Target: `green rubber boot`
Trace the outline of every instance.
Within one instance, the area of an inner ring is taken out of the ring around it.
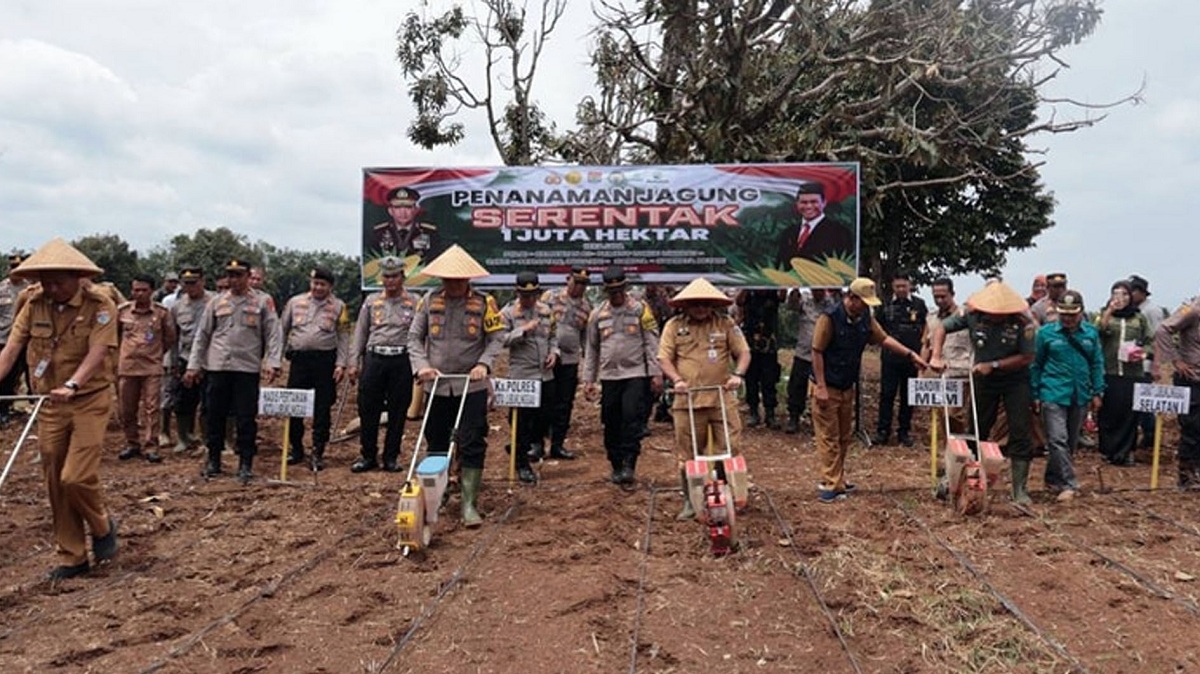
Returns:
[[[188,451],[194,442],[193,437],[193,433],[195,426],[196,418],[194,414],[183,414],[181,413],[177,415],[177,429],[178,441],[173,450],[176,454]]]
[[[463,467],[461,471],[461,480],[460,484],[462,507],[462,520],[465,527],[472,528],[481,526],[483,521],[476,509],[476,501],[481,482],[483,469],[479,468],[471,468]]]
[[[1012,496],[1014,504],[1027,505],[1031,504],[1031,499],[1027,490],[1027,484],[1030,468],[1030,460],[1026,459],[1012,459]]]
[[[683,508],[675,518],[680,521],[685,521],[694,519],[696,515],[690,497],[687,479],[685,469],[680,469],[680,478],[684,504]]]

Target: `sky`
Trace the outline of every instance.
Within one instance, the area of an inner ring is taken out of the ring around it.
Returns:
[[[34,249],[55,234],[68,239],[95,233],[115,233],[143,252],[163,244],[176,234],[223,226],[280,247],[359,254],[362,166],[489,166],[499,164],[481,114],[464,117],[468,136],[458,147],[430,152],[416,148],[404,137],[412,111],[394,55],[396,27],[416,2],[297,0],[281,3],[211,0],[199,3],[168,0],[8,0],[0,5],[0,249]],[[1062,54],[1071,66],[1048,85],[1047,95],[1099,103],[1119,99],[1144,87],[1142,102],[1090,115],[1108,114],[1098,126],[1070,134],[1034,137],[1031,144],[1044,152],[1043,181],[1057,199],[1056,225],[1037,240],[1035,249],[1012,253],[1004,277],[1025,293],[1034,274],[1064,270],[1092,307],[1104,301],[1112,281],[1134,272],[1149,279],[1156,302],[1172,307],[1200,290],[1197,259],[1200,231],[1188,223],[1200,209],[1200,44],[1192,35],[1200,20],[1200,3],[1189,0],[1107,0],[1103,22],[1092,37]],[[592,87],[587,60],[589,3],[575,1],[544,58],[539,101],[560,124],[570,126],[576,102]],[[1041,111],[1063,120],[1089,114],[1059,105]],[[977,278],[959,278],[960,296],[981,283]]]

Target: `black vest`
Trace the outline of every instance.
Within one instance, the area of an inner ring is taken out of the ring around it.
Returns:
[[[847,390],[854,386],[858,380],[860,372],[862,355],[868,343],[870,333],[871,317],[869,312],[864,312],[857,320],[851,321],[843,303],[839,301],[835,306],[825,312],[831,319],[833,330],[833,338],[823,353],[826,386],[840,390]]]

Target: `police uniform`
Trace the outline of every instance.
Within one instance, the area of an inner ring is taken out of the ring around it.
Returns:
[[[206,422],[208,461],[205,472],[210,477],[220,473],[220,454],[224,446],[224,431],[227,417],[233,415],[236,420],[237,446],[239,457],[239,477],[244,480],[250,479],[253,459],[257,451],[256,442],[260,370],[264,361],[271,370],[280,369],[282,348],[278,319],[264,298],[264,294],[247,287],[241,294],[229,289],[221,293],[206,306],[197,329],[188,363],[189,372],[203,371],[207,380],[208,412]],[[226,268],[226,272],[247,273],[249,268],[243,261],[234,259]]]
[[[657,358],[659,337],[657,322],[647,303],[626,296],[622,305],[614,306],[610,299],[603,300],[590,315],[585,335],[585,355],[583,381],[589,385],[599,382],[601,387],[601,418],[604,428],[604,447],[613,470],[612,481],[623,484],[633,484],[641,443],[640,430],[645,419],[648,379],[662,377]],[[626,284],[624,270],[611,267],[604,272],[605,289],[611,294],[624,291]]]
[[[11,275],[0,281],[0,349],[7,342],[15,319],[18,296],[29,283]],[[17,360],[13,367],[0,381],[0,396],[14,396],[20,379],[25,372],[25,359],[22,357]],[[11,400],[0,400],[0,428],[8,423],[12,404]],[[9,255],[9,266],[10,272],[17,268],[23,259],[19,254]]]
[[[390,219],[374,226],[373,231],[378,248],[386,255],[405,257],[411,255],[419,255],[422,263],[428,262],[437,252],[437,227],[434,223],[413,221],[402,225]],[[401,186],[388,192],[387,199],[388,206],[401,206],[416,207],[419,197],[417,190]]]
[[[1160,323],[1155,333],[1154,349],[1156,365],[1160,368],[1180,362],[1195,372],[1200,372],[1200,298],[1195,298]],[[1174,370],[1172,385],[1190,388],[1190,400],[1187,412],[1178,416],[1180,435],[1177,457],[1178,469],[1178,487],[1192,491],[1200,489],[1200,379],[1179,370]]]
[[[119,338],[120,342],[117,365],[120,415],[127,448],[118,457],[123,460],[141,455],[143,448],[151,450],[145,457],[154,463],[160,460],[156,450],[161,424],[160,398],[162,390],[163,362],[165,352],[169,354],[176,340],[175,328],[167,309],[157,302],[150,302],[143,308],[131,301],[118,306]]]
[[[909,379],[917,376],[917,372],[911,360],[900,355],[885,351],[881,353],[880,394],[876,432],[874,443],[878,445],[886,445],[890,438],[893,408],[899,395],[899,409],[897,429],[897,438],[902,445],[911,446],[911,425],[913,410],[908,403],[907,392]],[[903,298],[894,297],[875,310],[876,319],[888,334],[911,350],[920,351],[929,310],[924,301],[918,297],[910,296]]]
[[[112,404],[109,390],[114,378],[106,357],[93,366],[97,353],[111,352],[118,344],[116,306],[104,293],[81,282],[75,292],[65,303],[58,303],[40,287],[30,293],[16,320],[0,361],[0,376],[8,374],[22,346],[27,346],[27,361],[32,377],[32,393],[56,397],[42,407],[38,417],[38,434],[43,470],[52,512],[58,555],[62,565],[52,571],[51,578],[65,578],[85,573],[89,568],[85,532],[91,530],[96,560],[110,559],[117,551],[116,527],[106,508],[99,473],[104,435]],[[18,274],[22,276],[59,271],[74,272],[81,277],[101,273],[89,259],[58,237],[25,260]]]
[[[758,407],[761,398],[763,409],[762,419],[769,428],[777,428],[775,413],[777,405],[777,386],[781,376],[781,370],[778,360],[777,344],[779,300],[777,290],[751,290],[741,297],[742,322],[741,327],[749,344],[752,356],[750,368],[746,374],[746,400],[750,411],[747,426],[754,427],[760,423]]]
[[[529,457],[540,453],[543,439],[547,431],[556,400],[553,364],[547,365],[552,358],[555,363],[560,355],[557,334],[557,324],[550,306],[536,299],[540,291],[539,279],[535,272],[520,272],[516,278],[517,297],[501,310],[503,329],[502,343],[509,351],[508,376],[513,379],[536,380],[542,382],[538,408],[524,408],[517,411],[517,461],[521,481],[532,482],[537,478],[529,467]],[[528,296],[533,302],[527,308],[522,302]],[[526,328],[529,323],[534,323],[533,328]]]
[[[548,305],[555,321],[560,357],[554,368],[554,405],[549,425],[550,457],[569,460],[577,457],[565,448],[565,440],[570,428],[573,406],[579,382],[579,363],[581,359],[583,339],[592,306],[585,292],[577,298],[571,296],[569,287],[545,291],[541,300]],[[574,283],[586,285],[589,280],[589,272],[580,266],[572,270],[570,277]]]
[[[325,448],[330,436],[331,410],[336,398],[335,369],[348,367],[350,321],[346,303],[332,295],[332,287],[326,297],[318,300],[311,291],[299,294],[289,299],[282,312],[281,329],[286,356],[290,361],[289,373],[286,387],[290,389],[313,389],[315,393],[312,428],[312,445],[317,467],[321,465]],[[303,438],[304,428],[304,417],[291,417],[289,421],[289,463],[298,463],[304,460]],[[334,277],[328,269],[318,268],[311,271],[310,278],[327,282],[332,286]]]
[[[361,369],[358,392],[358,406],[360,421],[361,459],[351,467],[356,473],[372,469],[378,465],[378,433],[381,415],[386,409],[388,421],[384,442],[383,461],[386,470],[397,471],[407,411],[413,391],[413,371],[408,350],[408,336],[415,316],[418,298],[401,287],[400,294],[389,298],[385,292],[377,292],[368,296],[362,304],[355,327],[352,349],[352,366]],[[390,256],[381,260],[381,273],[389,275],[404,273],[403,261]]]
[[[207,404],[203,399],[206,386],[202,383],[186,384],[182,381],[183,374],[187,371],[197,330],[202,321],[205,308],[217,294],[206,289],[194,299],[184,288],[168,310],[176,327],[177,347],[174,351],[175,361],[171,376],[175,390],[175,409],[179,439],[174,451],[179,452],[187,450],[192,442],[198,408],[202,405],[207,411]],[[203,273],[199,268],[191,267],[182,270],[181,279],[186,282],[203,283]]]

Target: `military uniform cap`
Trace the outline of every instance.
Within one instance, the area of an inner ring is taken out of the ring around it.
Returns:
[[[586,267],[578,266],[573,266],[570,272],[570,278],[577,282],[586,284],[590,282],[590,274]]]
[[[703,277],[695,278],[669,301],[670,306],[680,306],[690,302],[711,304],[730,305],[733,301]]]
[[[1055,272],[1046,274],[1046,281],[1047,285],[1067,285],[1067,277],[1066,273],[1060,272]]]
[[[1056,303],[1056,309],[1059,314],[1076,314],[1082,312],[1084,308],[1084,302],[1082,296],[1078,291],[1072,290],[1067,290],[1064,294]]]
[[[607,290],[617,290],[625,288],[627,281],[625,271],[622,267],[615,265],[606,268],[603,272],[602,277],[604,288]]]
[[[14,269],[20,265],[24,259],[21,254],[10,254],[8,257],[9,268]]]
[[[178,273],[172,271],[168,271],[164,276],[164,281],[179,281],[180,279]]]
[[[384,276],[392,276],[403,275],[405,272],[405,265],[403,260],[396,256],[390,255],[382,258],[379,262],[380,273]]]
[[[998,281],[989,284],[974,294],[967,300],[967,304],[970,309],[991,314],[1020,314],[1028,311],[1028,305],[1024,298],[1018,292],[1002,281]]]
[[[10,273],[17,278],[34,276],[39,273],[60,271],[75,272],[81,276],[88,277],[99,275],[104,271],[94,263],[85,255],[61,238],[55,237],[21,262],[19,267]]]
[[[193,266],[189,266],[182,269],[179,274],[179,278],[183,281],[191,281],[198,280],[203,277],[204,274],[202,268]]]
[[[522,271],[517,274],[515,279],[516,289],[519,293],[536,293],[540,291],[540,285],[538,273],[531,271]]]
[[[398,187],[391,190],[387,193],[387,201],[390,205],[415,205],[419,199],[419,191],[408,187]],[[402,202],[399,204],[395,204],[392,202]]]
[[[225,271],[228,272],[249,273],[251,265],[250,265],[245,261],[234,257],[225,267]]]
[[[331,270],[325,267],[317,266],[310,271],[310,279],[323,280],[331,284],[334,284],[334,276]]]
[[[485,277],[491,274],[458,244],[454,244],[431,262],[422,270],[423,274],[431,277],[445,279],[468,279]]]

